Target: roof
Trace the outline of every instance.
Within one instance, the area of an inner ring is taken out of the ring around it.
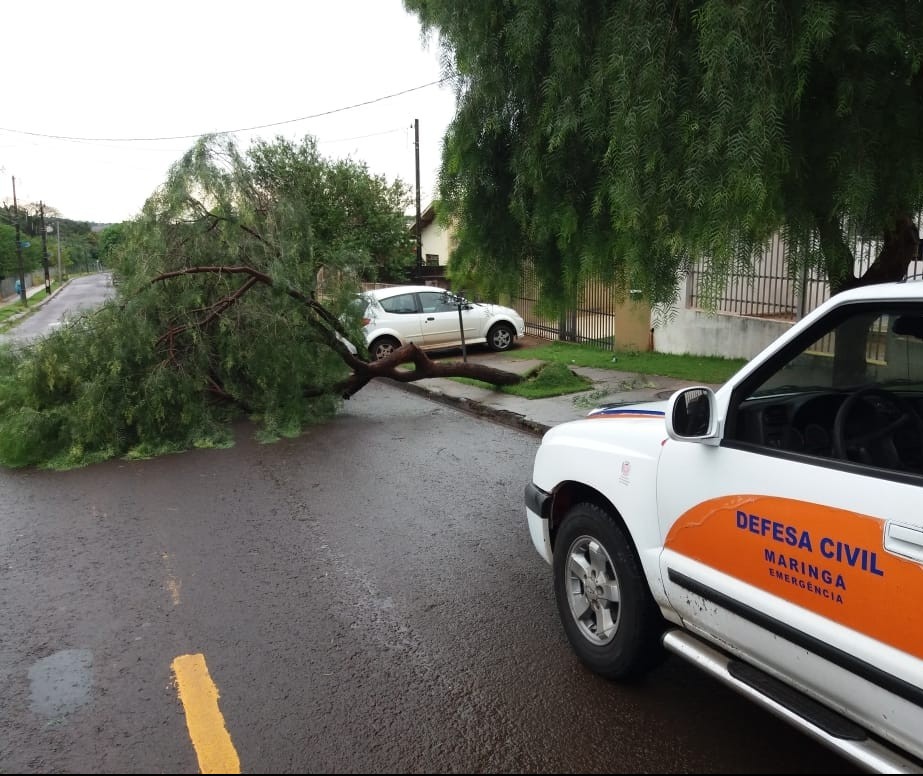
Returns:
[[[426,227],[435,222],[436,218],[435,203],[430,203],[421,211],[420,218],[420,223],[421,229]],[[416,218],[415,214],[406,217],[407,221],[407,225],[410,230],[416,230]]]
[[[374,289],[364,292],[367,295],[371,295],[377,299],[389,297],[398,294],[420,292],[443,292],[446,290],[438,286],[426,285],[401,285]]]

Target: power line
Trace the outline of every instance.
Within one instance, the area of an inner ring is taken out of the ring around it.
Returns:
[[[407,132],[406,127],[402,126],[378,132],[348,137],[342,137],[333,139],[317,138],[319,145],[345,142],[365,139],[403,132]],[[51,135],[36,135],[43,139],[50,139],[63,140],[67,142],[84,143],[88,144],[91,149],[111,149],[128,150],[123,147],[98,145],[104,140],[63,138]],[[137,146],[129,150],[133,152],[170,153],[183,153],[187,148],[153,147],[146,148]],[[19,141],[6,145],[0,144],[0,149],[7,148],[19,148],[24,141]],[[28,141],[35,147],[40,148],[39,140]],[[18,132],[20,131],[0,128],[0,132]],[[4,169],[0,167],[0,174]]]
[[[332,139],[316,138],[319,145],[353,141],[388,135],[407,131],[406,127],[402,126],[373,133],[356,136]]]
[[[174,136],[127,138],[100,138],[69,136],[41,133],[0,127],[0,131],[50,139],[93,142],[150,142],[193,139],[200,137],[204,134],[231,134],[269,128],[322,117],[384,101],[445,82],[449,78],[444,78],[431,82],[373,99],[315,114],[277,122],[223,131]]]

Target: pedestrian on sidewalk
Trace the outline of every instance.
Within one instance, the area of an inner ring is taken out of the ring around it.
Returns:
[[[21,296],[23,291],[22,282],[18,277],[15,282],[15,292],[17,296]]]

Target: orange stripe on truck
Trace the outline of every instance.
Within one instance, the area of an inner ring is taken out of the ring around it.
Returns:
[[[883,519],[809,502],[768,496],[738,495],[704,501],[681,516],[671,528],[664,546],[917,657],[923,659],[923,620],[918,611],[923,595],[923,565],[891,554],[883,550]]]

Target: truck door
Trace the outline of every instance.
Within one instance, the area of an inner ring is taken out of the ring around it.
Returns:
[[[862,697],[863,723],[874,730],[878,719],[913,719],[905,733],[910,741],[923,729],[923,524],[923,399],[923,308],[905,304],[883,312],[845,308],[787,346],[731,389],[722,392],[718,408],[724,426],[710,443],[670,439],[664,444],[658,476],[658,511],[665,544],[660,563],[668,599],[690,630],[720,645],[738,645],[756,665],[791,677],[806,690],[848,710]],[[846,340],[855,340],[860,357],[847,353]],[[913,318],[920,322],[920,338],[908,333]]]

